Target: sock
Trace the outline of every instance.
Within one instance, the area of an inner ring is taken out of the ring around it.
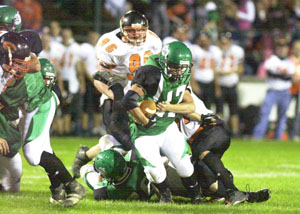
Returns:
[[[214,154],[210,152],[203,158],[203,162],[207,164],[207,165],[214,173],[217,177],[218,180],[221,181],[226,189],[231,189],[235,191],[238,190],[233,183],[233,182],[229,173],[224,166],[221,160]]]
[[[163,182],[158,184],[156,183],[151,183],[161,192],[159,193],[163,193],[167,192],[168,186],[167,181],[167,177]]]
[[[39,165],[43,167],[47,173],[51,183],[51,187],[54,188],[60,185],[60,183],[64,183],[64,184],[72,181],[72,177],[58,157],[54,154],[49,153],[44,151],[42,154],[40,163]]]

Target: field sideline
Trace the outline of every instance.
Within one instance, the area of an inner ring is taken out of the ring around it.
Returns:
[[[23,175],[21,183],[21,193],[15,194],[0,193],[0,214],[45,214],[49,213],[53,214],[58,213],[72,214],[103,213],[132,213],[136,214],[147,213],[164,213],[168,214],[179,213],[181,214],[192,213],[270,213],[274,214],[281,213],[300,213],[300,142],[285,142],[265,141],[257,142],[245,140],[233,140],[230,148],[223,158],[225,165],[232,171],[236,185],[242,190],[246,190],[246,184],[250,185],[251,190],[257,190],[263,188],[269,188],[271,191],[271,199],[265,203],[255,204],[246,203],[233,207],[226,207],[220,203],[200,205],[194,205],[188,204],[186,199],[175,197],[176,204],[166,205],[156,203],[157,199],[153,199],[152,203],[139,202],[111,201],[99,202],[93,201],[92,191],[88,190],[87,197],[81,201],[78,205],[73,208],[65,209],[49,204],[50,191],[49,190],[49,182],[45,172],[41,167],[31,167],[23,158]],[[77,150],[78,146],[82,144],[91,146],[98,142],[98,139],[75,138],[52,138],[52,145],[57,155],[65,164],[70,171],[71,165]]]

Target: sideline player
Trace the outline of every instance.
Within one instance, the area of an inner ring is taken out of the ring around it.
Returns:
[[[144,66],[140,67],[135,75],[131,89],[126,94],[122,100],[122,106],[142,125],[136,125],[136,135],[134,141],[134,145],[137,151],[138,156],[142,162],[147,177],[159,190],[161,194],[161,202],[168,203],[172,201],[171,197],[171,193],[167,184],[166,173],[160,152],[164,154],[175,167],[182,180],[183,184],[190,194],[193,203],[200,203],[202,202],[198,184],[193,175],[194,168],[188,155],[188,146],[183,136],[179,131],[175,122],[175,113],[187,114],[194,112],[195,108],[191,95],[187,88],[190,81],[190,70],[192,66],[192,54],[188,47],[181,42],[176,41],[165,45],[159,55],[152,55]],[[151,99],[158,103],[157,106],[160,112],[149,119],[145,116],[137,104],[137,100]]]
[[[128,115],[121,105],[120,102],[125,93],[128,89],[131,81],[136,70],[142,65],[144,65],[150,55],[159,53],[161,50],[162,43],[158,36],[148,29],[148,19],[142,14],[134,10],[126,13],[120,20],[120,28],[101,36],[97,45],[97,57],[99,61],[100,69],[94,76],[94,84],[97,89],[102,95],[101,101],[106,97],[107,97],[102,105],[103,109],[104,123],[107,128],[107,132],[120,142],[126,151],[132,149],[132,145],[128,123]],[[72,166],[72,170],[75,178],[80,178],[80,168],[94,157],[100,152],[100,147],[97,145],[90,150],[87,146],[82,146],[79,148]],[[92,153],[92,155],[85,156],[87,154]]]

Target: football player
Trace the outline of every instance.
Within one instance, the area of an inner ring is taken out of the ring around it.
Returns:
[[[137,121],[135,133],[134,145],[137,151],[138,156],[141,160],[144,167],[147,178],[158,188],[161,194],[160,202],[167,203],[172,202],[171,193],[167,184],[166,173],[160,152],[164,154],[175,167],[182,180],[183,184],[190,194],[193,203],[200,203],[202,202],[198,184],[193,175],[194,168],[188,155],[188,146],[183,136],[179,131],[175,122],[175,117],[176,113],[186,114],[194,112],[195,108],[191,94],[187,89],[190,79],[190,70],[192,66],[192,54],[188,47],[181,42],[176,41],[168,44],[163,47],[160,54],[150,56],[146,64],[139,68],[133,80],[132,87],[126,94],[122,100],[122,105]],[[157,106],[159,113],[150,118],[145,116],[137,104],[137,100],[151,99],[157,102]]]
[[[22,22],[21,17],[18,11],[14,8],[6,5],[2,5],[1,7],[0,5],[0,33],[1,35],[1,31],[13,31],[20,32],[21,30]]]
[[[129,118],[125,109],[121,106],[120,102],[125,93],[128,89],[131,81],[135,72],[140,66],[144,64],[150,55],[159,53],[161,50],[162,43],[155,33],[148,29],[148,20],[144,15],[136,11],[129,11],[120,19],[120,28],[101,36],[96,46],[97,50],[97,57],[99,62],[100,70],[94,76],[94,84],[98,91],[102,93],[101,102],[103,109],[104,124],[106,125],[107,133],[111,135],[121,143],[127,152],[133,148],[128,125]],[[94,157],[100,152],[100,147],[97,145],[90,149],[85,146],[79,148],[72,166],[72,170],[75,178],[80,178],[79,172],[80,168]]]
[[[108,149],[99,153],[95,158],[93,166],[89,164],[82,167],[80,171],[81,177],[88,187],[93,190],[94,199],[97,200],[113,199],[117,200],[124,199],[135,199],[146,200],[150,199],[150,183],[145,176],[143,167],[140,161],[135,160],[129,161],[129,154],[124,157],[118,152],[112,149]]]
[[[216,69],[215,78],[217,78],[216,85],[216,90],[221,92],[218,97],[216,105],[217,109],[217,114],[223,115],[223,108],[224,102],[228,103],[230,112],[230,124],[231,130],[234,136],[237,136],[239,133],[239,127],[238,104],[238,100],[237,87],[239,80],[239,75],[244,72],[243,62],[245,53],[243,48],[237,45],[233,44],[231,39],[232,35],[230,32],[225,32],[220,34],[220,48],[222,52],[222,58]]]
[[[225,197],[227,205],[236,205],[245,201],[261,201],[269,199],[270,192],[268,189],[264,189],[256,193],[246,193],[241,191],[234,185],[231,172],[226,169],[221,159],[225,151],[229,148],[231,139],[230,136],[230,131],[224,121],[211,111],[206,108],[203,102],[192,93],[193,98],[196,106],[196,110],[193,114],[186,115],[195,121],[190,120],[186,117],[180,120],[179,128],[183,134],[184,134],[190,145],[192,153],[192,160],[196,169],[196,173],[199,177],[199,183],[202,180],[206,180],[208,192],[215,193]]]
[[[222,55],[221,51],[217,46],[211,45],[211,39],[209,33],[202,30],[196,37],[197,44],[193,45],[193,50],[194,50],[193,54],[194,66],[192,72],[193,76],[191,80],[193,84],[192,87],[194,92],[198,95],[208,108],[210,108],[212,103],[214,103],[215,93],[220,96],[220,91],[215,91],[215,81],[217,80],[215,77],[216,68],[217,64],[221,61],[221,55]],[[200,89],[200,92],[197,92],[196,89]]]

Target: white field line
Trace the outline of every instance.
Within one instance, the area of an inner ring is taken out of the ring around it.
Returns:
[[[236,171],[236,172],[233,173],[234,177],[245,178],[270,178],[287,177],[295,177],[300,178],[300,173],[290,172],[276,172],[258,173],[244,173]]]
[[[294,169],[300,169],[300,165],[288,164],[282,164],[278,166],[281,168]]]

